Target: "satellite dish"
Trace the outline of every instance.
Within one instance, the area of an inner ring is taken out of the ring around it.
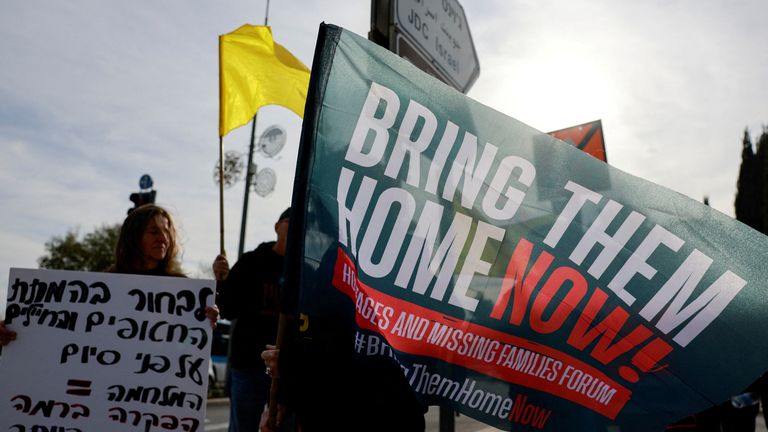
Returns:
[[[241,154],[235,151],[227,151],[224,156],[224,186],[228,188],[232,186],[241,179],[245,163],[242,161]],[[213,178],[215,183],[219,184],[219,162],[217,161],[214,170]]]
[[[262,197],[265,197],[274,191],[276,183],[276,175],[275,171],[270,168],[263,168],[253,177],[252,184],[255,192]]]
[[[281,127],[277,125],[274,125],[267,128],[261,135],[258,142],[258,150],[266,156],[271,158],[278,154],[283,148],[285,144],[287,136],[286,131]]]

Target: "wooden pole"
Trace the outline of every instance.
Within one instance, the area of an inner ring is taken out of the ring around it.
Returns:
[[[279,373],[278,376],[273,376],[271,381],[269,402],[268,407],[268,424],[272,430],[276,428],[277,415],[278,407],[277,396],[279,388]],[[276,348],[279,351],[284,342],[285,332],[288,316],[286,313],[282,312],[279,315]],[[279,357],[278,359],[278,365],[279,363]]]
[[[279,383],[278,378],[272,377],[270,389],[270,394],[268,408],[268,424],[273,430],[276,426],[277,414],[277,395],[279,387]],[[279,350],[283,344],[283,340],[285,335],[285,331],[287,320],[287,315],[282,312],[279,315],[278,326],[276,338],[276,349]],[[269,5],[269,0],[267,0],[264,25],[268,25]],[[254,131],[255,127],[256,117],[254,117]],[[281,288],[285,289],[285,285]]]
[[[223,138],[224,137],[220,136],[219,145],[219,190],[220,194],[219,199],[220,233],[220,254],[225,254],[224,235],[224,167],[223,144]]]

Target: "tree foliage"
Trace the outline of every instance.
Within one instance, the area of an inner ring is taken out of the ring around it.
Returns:
[[[758,220],[754,228],[765,234],[768,234],[768,131],[764,130],[756,146],[756,162],[755,177],[756,189],[755,196],[756,212]]]
[[[754,151],[748,130],[745,130],[742,145],[742,161],[739,173],[735,203],[735,215],[738,220],[763,233],[768,233],[768,130],[764,130]]]
[[[113,263],[115,250],[120,230],[120,224],[104,225],[85,235],[81,240],[77,229],[69,230],[63,237],[55,236],[45,244],[46,254],[38,259],[38,263],[41,268],[67,270],[94,271],[103,271]]]
[[[754,228],[758,219],[756,212],[756,207],[753,205],[756,199],[755,193],[757,189],[754,176],[756,164],[756,159],[751,140],[748,130],[745,130],[742,145],[742,159],[737,182],[737,191],[735,201],[735,213],[736,219]]]

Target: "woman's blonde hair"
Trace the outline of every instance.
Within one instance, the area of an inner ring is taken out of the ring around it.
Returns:
[[[137,274],[146,273],[144,266],[146,260],[141,247],[142,238],[149,223],[155,216],[159,215],[165,218],[169,224],[169,243],[167,252],[164,259],[158,263],[157,269],[152,274],[175,276],[184,276],[178,257],[180,250],[177,241],[176,228],[172,217],[168,211],[161,207],[153,204],[145,204],[131,211],[122,224],[115,252],[115,262],[107,271],[118,273]]]

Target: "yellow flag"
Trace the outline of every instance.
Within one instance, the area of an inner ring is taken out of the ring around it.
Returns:
[[[255,26],[246,24],[234,31],[219,37],[220,99],[220,111],[219,134],[222,137],[232,130],[248,123],[260,107],[271,104],[284,106],[302,117],[309,83],[309,69],[287,50],[273,41],[270,26]]]

